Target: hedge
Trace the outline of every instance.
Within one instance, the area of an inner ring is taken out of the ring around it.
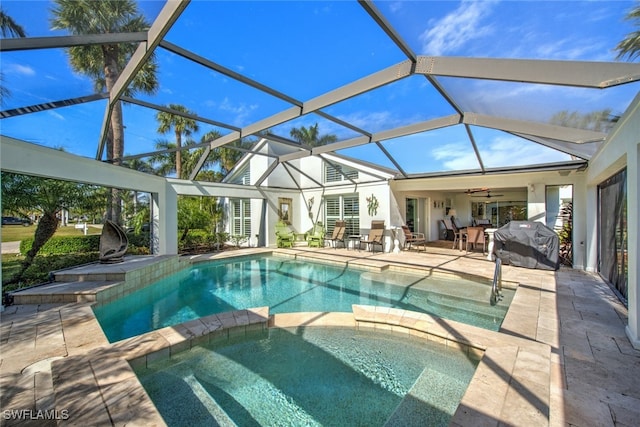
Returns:
[[[99,252],[100,235],[88,235],[86,236],[67,236],[53,237],[47,241],[37,254],[41,255],[59,255],[77,253]],[[144,233],[139,235],[131,234],[126,235],[129,241],[129,252],[138,253],[148,253],[148,249],[144,249],[149,247],[149,233]],[[33,244],[34,238],[28,238],[21,241],[20,246],[20,252],[23,256],[30,250]]]

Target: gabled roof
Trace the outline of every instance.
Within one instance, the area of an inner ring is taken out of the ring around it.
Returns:
[[[268,177],[273,177],[280,167],[280,176],[273,180],[279,183],[278,187],[294,188],[299,190],[331,186],[332,184],[324,183],[322,178],[325,165],[331,167],[338,171],[350,169],[355,170],[365,175],[367,179],[358,179],[358,182],[386,181],[395,178],[396,171],[373,164],[332,153],[326,153],[313,156],[315,163],[307,162],[303,165],[299,163],[303,159],[308,160],[311,156],[307,156],[300,159],[293,159],[279,164],[279,156],[285,156],[289,154],[299,152],[300,148],[263,138],[254,145],[251,152],[244,155],[223,181],[227,183],[240,183],[248,167],[252,177],[252,182],[259,181],[255,184],[260,187]],[[251,168],[251,159],[263,156],[269,157],[267,161],[258,167]],[[289,185],[282,185],[284,180]],[[305,177],[307,184],[302,183]],[[350,180],[345,175],[346,181]],[[273,185],[270,180],[269,186]]]

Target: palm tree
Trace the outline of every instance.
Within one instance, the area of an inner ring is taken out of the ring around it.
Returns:
[[[152,156],[150,160],[152,167],[152,172],[160,176],[168,176],[176,171],[177,167],[176,165],[177,159],[176,144],[165,140],[157,140],[155,146],[157,150],[164,151]],[[184,177],[192,170],[204,151],[204,147],[193,150],[184,149],[180,157],[181,167]],[[188,139],[182,147],[186,147],[197,144],[194,140]],[[211,164],[211,154],[205,165]]]
[[[214,152],[214,158],[219,165],[221,174],[223,178],[228,175],[233,168],[238,162],[244,153],[242,151],[233,149],[228,147],[218,147]],[[241,148],[249,148],[250,143],[243,143],[239,144]]]
[[[164,134],[172,130],[174,131],[176,140],[176,147],[178,150],[175,154],[176,161],[175,159],[176,176],[179,178],[184,178],[182,174],[182,154],[180,150],[182,146],[182,135],[189,136],[194,132],[198,132],[199,128],[197,122],[193,119],[161,111],[156,114],[156,119],[159,123],[157,132]],[[192,114],[187,108],[181,105],[173,104],[169,104],[169,108],[183,113]]]
[[[190,174],[195,168],[200,159],[205,152],[205,147],[200,147],[202,148],[193,149],[183,152],[182,158],[183,156],[182,167],[185,172],[185,176],[189,176]],[[222,134],[216,130],[211,130],[201,137],[200,144],[205,144],[222,136]],[[212,166],[215,162],[215,153],[217,149],[213,149],[209,154],[200,169],[206,169]],[[209,180],[210,176],[203,174],[204,171],[200,170],[196,176],[196,180]],[[188,140],[185,145],[194,145],[197,143],[192,140]],[[206,179],[201,178],[206,176]]]
[[[626,38],[620,42],[618,44],[615,48],[618,52],[617,59],[622,59],[627,55],[629,62],[639,57],[640,57],[640,29],[627,34]],[[636,27],[640,27],[640,3],[639,3],[629,11],[625,19],[635,21],[634,23]]]
[[[304,125],[299,128],[295,128],[291,129],[290,133],[291,137],[295,139],[298,143],[304,144],[308,146],[313,147],[330,144],[337,141],[337,136],[328,134],[320,136],[318,128],[318,122],[316,124],[307,128]]]
[[[0,30],[3,37],[26,37],[26,33],[22,26],[18,25],[15,21],[0,8]]]
[[[12,37],[26,37],[26,33],[23,28],[19,25],[8,15],[0,7],[0,31],[3,38]],[[10,95],[10,91],[6,88],[4,84],[0,84],[0,98],[0,102],[6,97]],[[0,73],[0,83],[1,83],[4,78],[2,73]]]
[[[238,150],[228,146],[221,146],[213,149],[203,165],[203,169],[215,164],[218,166],[219,172],[212,174],[204,170],[197,175],[197,179],[210,181],[213,179],[218,182],[225,178],[244,154],[242,150]],[[205,143],[219,138],[223,135],[217,130],[212,130],[202,136],[200,142]],[[244,149],[248,149],[254,144],[251,141],[237,140],[232,142],[233,146]],[[199,149],[193,154],[197,154],[194,160],[197,161],[201,156],[205,149]],[[194,163],[191,168],[193,171]]]
[[[176,170],[176,157],[175,152],[166,152],[153,155],[150,159],[150,162],[153,166],[154,174],[161,176],[168,176]],[[172,150],[176,148],[176,144],[165,140],[157,140],[155,146],[156,150],[164,151],[165,150]]]
[[[137,2],[130,0],[54,0],[55,6],[52,10],[53,17],[51,21],[53,29],[65,29],[75,35],[146,31],[150,26],[138,11]],[[125,66],[137,48],[137,43],[116,43],[101,45],[75,46],[67,49],[73,69],[92,78],[95,90],[110,92]],[[124,153],[124,128],[121,102],[115,102],[110,121],[110,130],[107,140],[107,160],[119,166]],[[132,96],[139,91],[151,94],[157,90],[158,82],[156,77],[157,65],[153,56],[143,66],[125,92],[126,96]],[[112,189],[113,199],[108,211],[108,217],[120,223],[120,206],[118,189]]]
[[[581,129],[585,129],[597,132],[608,132],[619,119],[619,116],[613,114],[611,108],[601,110],[597,110],[589,113],[583,113],[575,111],[571,112],[567,110],[563,110],[553,115],[550,120],[551,124]]]
[[[27,253],[19,271],[9,282],[14,283],[20,282],[25,272],[33,262],[38,252],[57,230],[60,220],[59,215],[61,211],[84,203],[87,197],[95,192],[95,188],[89,185],[32,176],[14,174],[2,172],[1,180],[3,209],[8,211],[24,213],[28,212],[39,211],[41,215],[35,231],[33,244]]]

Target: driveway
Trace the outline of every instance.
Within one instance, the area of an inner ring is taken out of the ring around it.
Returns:
[[[1,253],[4,254],[8,254],[12,253],[17,254],[19,253],[20,241],[15,241],[17,242],[2,242],[1,245]]]

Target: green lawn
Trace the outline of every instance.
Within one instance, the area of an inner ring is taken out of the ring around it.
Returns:
[[[36,225],[32,225],[27,227],[16,225],[5,226],[3,226],[1,231],[2,235],[2,242],[22,241],[24,238],[34,237]],[[74,224],[71,224],[65,227],[59,227],[54,236],[79,236],[83,235],[83,229],[74,229]],[[88,234],[101,234],[101,228],[89,226],[88,229]]]
[[[17,254],[1,254],[2,266],[2,275],[3,281],[7,279],[17,273],[19,269],[24,256]]]

